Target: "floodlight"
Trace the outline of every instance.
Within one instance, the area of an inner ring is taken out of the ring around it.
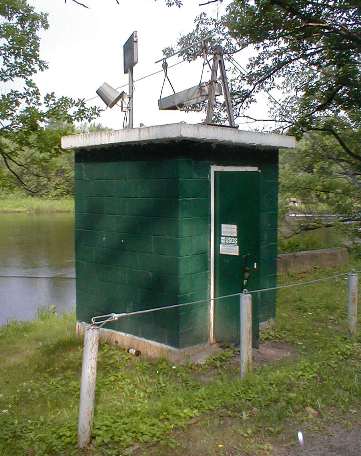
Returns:
[[[123,99],[126,95],[124,91],[123,92],[119,92],[107,83],[105,82],[96,92],[99,97],[103,100],[107,107],[111,108],[116,104],[117,104],[119,100]]]

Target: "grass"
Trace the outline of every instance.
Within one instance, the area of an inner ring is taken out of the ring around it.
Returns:
[[[231,449],[242,447],[243,454],[258,455],[270,454],[274,440],[287,431],[290,421],[300,426],[317,427],[336,415],[343,416],[361,407],[361,377],[359,371],[361,356],[361,337],[351,340],[347,335],[345,306],[346,298],[346,283],[344,278],[305,287],[284,289],[279,292],[277,324],[262,334],[263,339],[292,344],[298,355],[290,359],[259,366],[241,383],[232,348],[212,358],[204,366],[194,365],[174,366],[163,360],[152,362],[134,357],[119,349],[103,344],[99,354],[96,413],[94,423],[94,441],[86,455],[120,455],[124,454],[155,455],[231,455]],[[37,321],[29,323],[12,323],[0,330],[0,455],[76,455],[76,433],[82,348],[80,341],[74,336],[74,317],[70,315],[59,317],[51,313],[42,313]],[[295,275],[281,278],[281,282],[303,281],[334,274],[334,270],[316,271],[312,274]],[[361,268],[359,260],[349,267]]]
[[[341,230],[337,225],[333,227],[327,227],[319,228],[313,231],[305,231],[299,234],[293,235],[291,238],[285,239],[280,234],[279,239],[278,247],[280,253],[291,253],[301,251],[341,247],[345,245],[345,232]]]
[[[3,196],[0,200],[0,213],[43,213],[66,212],[72,212],[74,209],[74,202],[72,198],[53,199],[49,199],[33,197],[7,196]]]

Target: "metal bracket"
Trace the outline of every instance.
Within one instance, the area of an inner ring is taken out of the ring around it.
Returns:
[[[218,69],[220,69],[220,73],[224,95],[226,106],[228,119],[230,127],[236,127],[233,113],[231,97],[226,72],[223,55],[223,50],[221,46],[216,46],[213,58],[213,63],[211,73],[211,80],[209,84],[209,93],[207,111],[206,124],[212,124],[215,102],[216,88],[218,73]]]
[[[118,320],[128,314],[122,313],[118,314],[114,313],[109,313],[111,314],[108,314],[97,316],[91,318],[92,325],[96,326],[101,327],[110,322]]]

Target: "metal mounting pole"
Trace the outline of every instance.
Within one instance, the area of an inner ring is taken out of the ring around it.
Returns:
[[[128,124],[128,128],[133,128],[133,122],[134,102],[134,96],[133,98],[134,92],[133,71],[133,67],[131,67],[128,72],[129,78],[129,95],[128,112],[129,120]]]

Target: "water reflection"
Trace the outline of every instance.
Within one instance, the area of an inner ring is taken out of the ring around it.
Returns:
[[[74,277],[74,257],[73,216],[69,214],[41,214],[37,215],[19,214],[0,214],[0,275],[5,277],[0,277],[0,325],[12,320],[27,320],[35,318],[39,308],[45,308],[54,305],[58,312],[68,311],[74,308],[75,302],[75,281],[69,278]],[[32,279],[28,278],[19,278],[18,276],[52,277],[51,279],[41,278]]]

